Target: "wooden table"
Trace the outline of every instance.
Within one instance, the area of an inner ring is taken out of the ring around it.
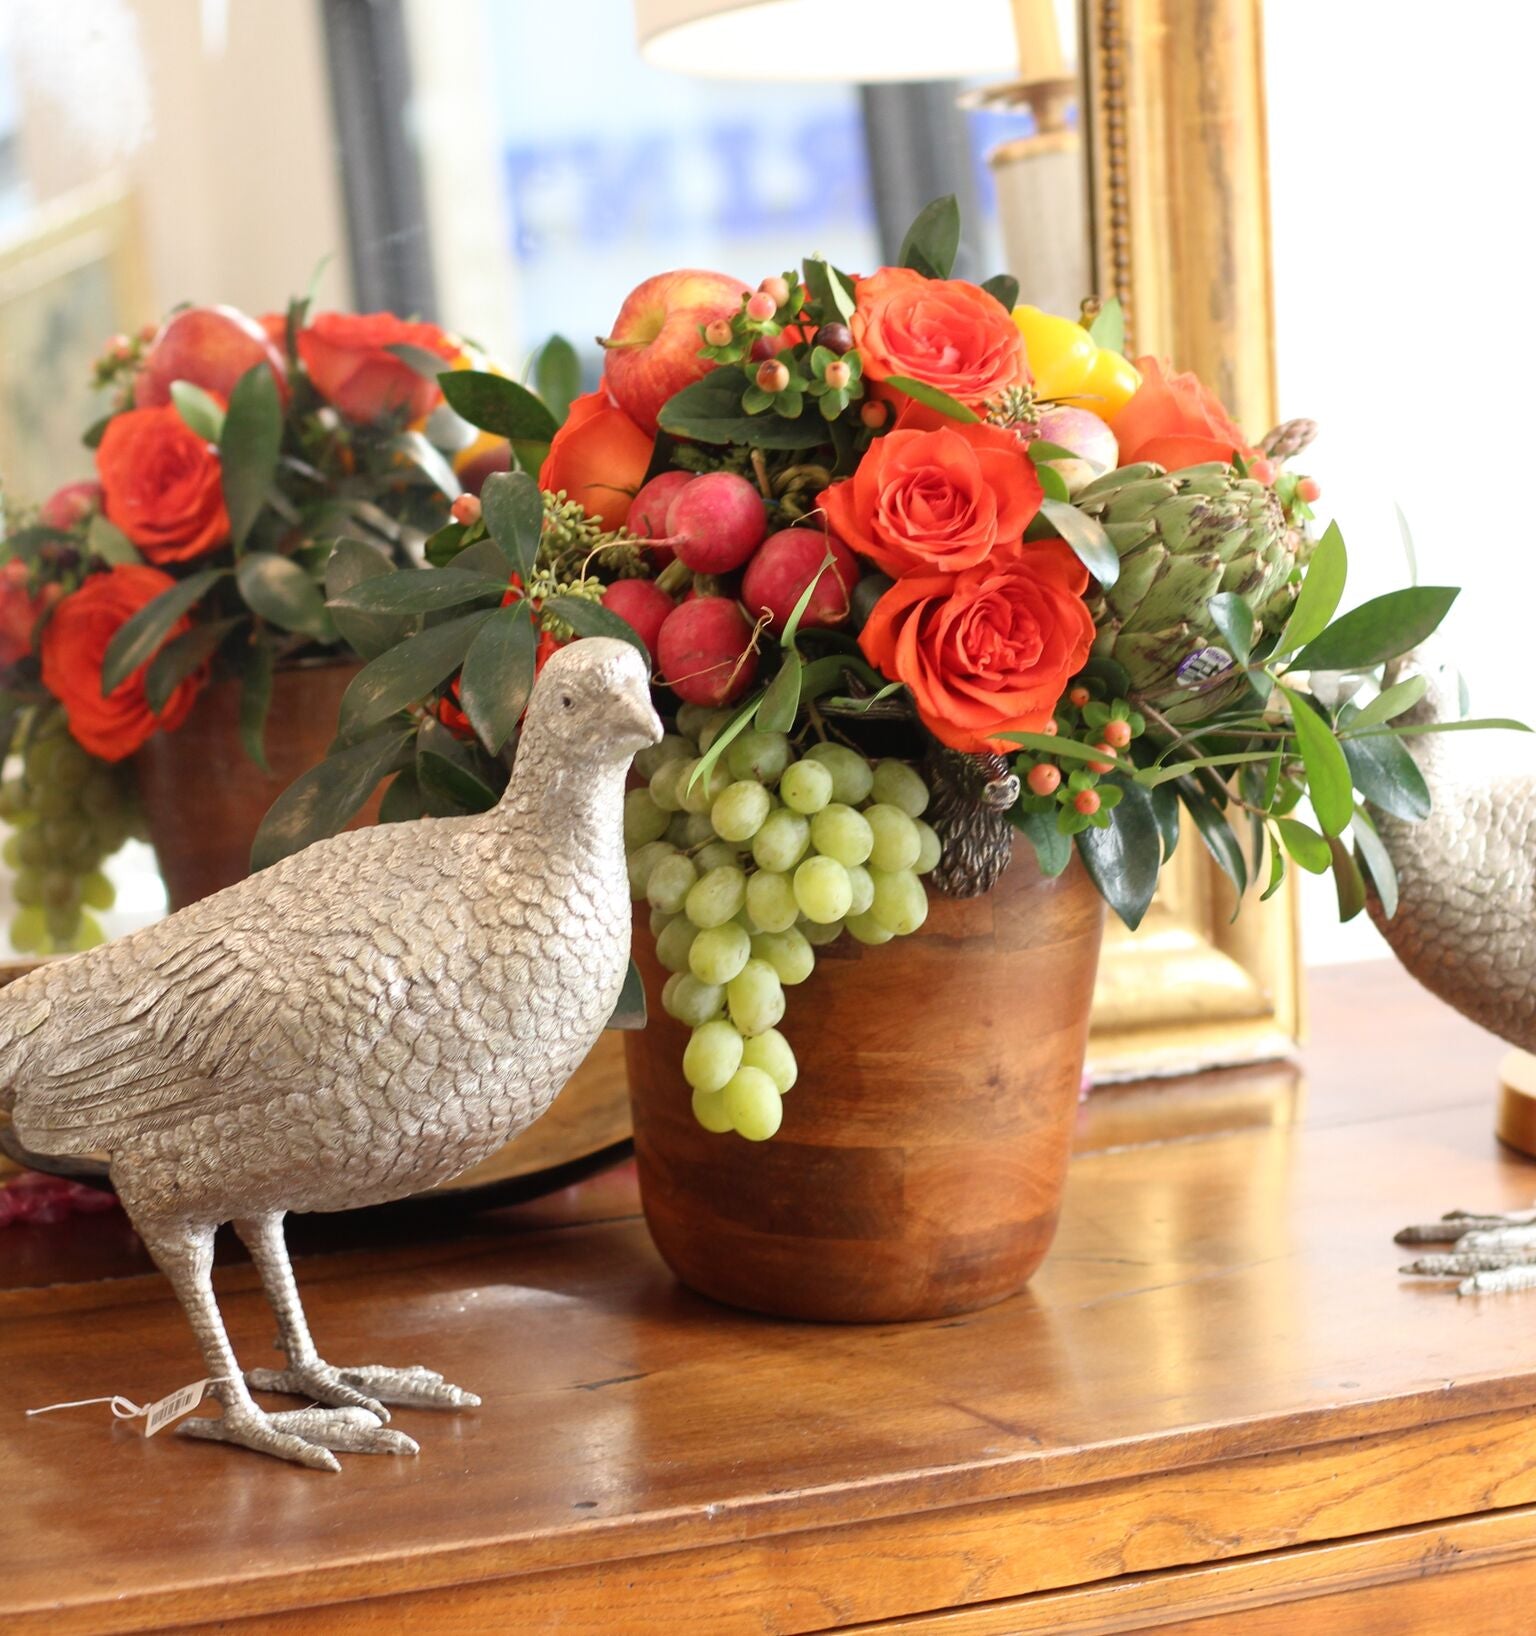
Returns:
[[[1377,1632],[1527,1636],[1536,1626],[1536,1295],[1469,1300],[1398,1279],[1397,1225],[1453,1206],[1520,1207],[1536,1196],[1536,1170],[1491,1137],[1496,1045],[1383,966],[1316,974],[1306,1070],[1260,1069],[1096,1096],[1088,1108],[1057,1247],[1027,1295],[985,1312],[931,1325],[828,1328],[764,1321],[712,1306],[676,1287],[650,1247],[625,1173],[460,1228],[390,1229],[397,1242],[338,1250],[310,1229],[299,1270],[322,1349],[336,1361],[428,1362],[485,1395],[480,1412],[451,1418],[400,1410],[396,1421],[423,1442],[418,1460],[345,1456],[339,1478],[164,1434],[149,1443],[97,1407],[27,1421],[22,1407],[112,1391],[153,1398],[201,1373],[185,1322],[120,1228],[7,1229],[0,1238],[0,1625],[5,1631],[560,1632],[564,1636],[724,1636],[850,1628],[963,1636],[1156,1630],[1170,1636]],[[219,1276],[225,1312],[246,1362],[262,1358],[274,1328],[245,1265]]]

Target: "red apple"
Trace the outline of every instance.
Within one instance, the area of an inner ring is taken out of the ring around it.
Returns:
[[[860,574],[856,558],[841,540],[816,528],[793,528],[779,531],[766,539],[748,564],[742,587],[742,600],[753,618],[766,612],[774,629],[782,630],[806,586],[816,579],[816,585],[800,621],[803,628],[832,627],[845,624],[851,611],[850,596]],[[825,572],[820,572],[829,548],[834,562]]]
[[[171,402],[170,385],[179,379],[188,381],[226,401],[238,380],[256,364],[266,362],[272,370],[284,403],[287,399],[286,365],[281,351],[257,321],[230,306],[188,308],[170,316],[149,347],[135,379],[134,392],[137,407],[161,406]]]
[[[714,319],[733,317],[749,287],[730,276],[691,268],[653,276],[636,287],[624,301],[609,336],[600,340],[606,350],[604,373],[611,398],[648,434],[656,433],[658,412],[671,396],[706,374],[714,365],[697,355],[702,345],[700,327]]]

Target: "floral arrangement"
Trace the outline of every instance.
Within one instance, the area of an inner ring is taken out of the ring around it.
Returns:
[[[259,321],[229,307],[186,307],[136,337],[117,337],[97,366],[97,386],[110,395],[111,411],[85,433],[96,477],[66,485],[31,514],[12,512],[0,529],[0,735],[20,754],[20,774],[0,790],[0,814],[19,829],[5,848],[20,909],[10,933],[18,950],[44,952],[91,946],[102,934],[89,910],[110,906],[112,889],[98,868],[137,824],[124,764],[153,734],[179,728],[209,681],[228,676],[243,687],[242,732],[248,754],[264,768],[264,732],[275,666],[351,651],[325,602],[365,565],[411,562],[424,535],[445,523],[451,499],[511,459],[506,440],[474,429],[447,409],[437,375],[480,362],[467,346],[432,324],[406,322],[390,314],[310,313],[307,298]]]

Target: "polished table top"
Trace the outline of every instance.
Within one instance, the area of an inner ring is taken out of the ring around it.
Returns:
[[[251,1613],[250,1631],[398,1629],[403,1607],[430,1629],[798,1631],[883,1619],[1535,1500],[1524,1413],[1536,1399],[1536,1294],[1468,1300],[1399,1279],[1395,1228],[1453,1207],[1514,1209],[1536,1197],[1536,1168],[1492,1137],[1496,1043],[1383,965],[1316,971],[1302,1072],[1282,1064],[1097,1093],[1089,1100],[1056,1247],[1026,1294],[982,1313],[935,1323],[844,1328],[767,1321],[715,1306],[677,1287],[649,1244],[627,1170],[547,1200],[461,1222],[303,1223],[297,1271],[322,1353],[335,1363],[425,1363],[484,1396],[475,1414],[395,1413],[423,1448],[416,1460],[343,1455],[339,1478],[111,1421],[105,1406],[26,1420],[24,1407],[118,1391],[144,1403],[202,1373],[188,1327],[117,1215],[0,1232],[0,1621],[7,1631],[160,1630]],[[246,1366],[265,1362],[274,1329],[247,1265],[227,1264],[217,1277],[225,1316]]]

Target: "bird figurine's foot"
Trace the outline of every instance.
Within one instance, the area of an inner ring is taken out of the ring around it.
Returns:
[[[1438,1222],[1416,1224],[1398,1231],[1395,1242],[1406,1245],[1447,1245],[1448,1250],[1421,1255],[1400,1269],[1404,1275],[1435,1279],[1457,1278],[1459,1295],[1509,1293],[1536,1287],[1536,1209],[1503,1214],[1482,1214],[1466,1211],[1450,1211]]]
[[[390,1454],[416,1454],[420,1450],[414,1439],[384,1426],[376,1416],[358,1407],[313,1408],[269,1414],[255,1407],[227,1405],[219,1418],[187,1420],[179,1429],[182,1434],[197,1439],[231,1443],[314,1469],[339,1472],[340,1464],[331,1451]]]
[[[446,1382],[442,1375],[418,1365],[403,1367],[373,1366],[339,1368],[317,1361],[279,1371],[258,1369],[246,1372],[246,1381],[253,1390],[307,1396],[325,1404],[362,1408],[386,1421],[390,1418],[383,1404],[440,1409],[478,1408],[481,1398]]]

